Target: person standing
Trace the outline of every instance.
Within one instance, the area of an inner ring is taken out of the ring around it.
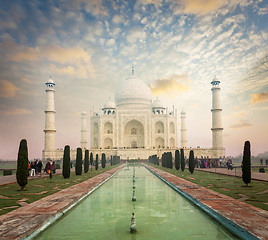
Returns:
[[[38,176],[41,176],[41,173],[43,165],[41,160],[40,159],[37,165],[38,171]]]
[[[31,168],[30,166],[31,170],[31,176],[30,174],[31,177],[35,176],[35,166],[33,162],[31,162]]]
[[[54,160],[51,166],[51,170],[54,175],[56,172],[56,165]]]

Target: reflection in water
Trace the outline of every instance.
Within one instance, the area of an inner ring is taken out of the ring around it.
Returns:
[[[151,239],[213,239],[237,239],[216,223],[212,223],[210,219],[190,204],[183,198],[169,187],[163,182],[157,178],[143,167],[138,167],[136,163],[135,170],[136,202],[132,202],[133,184],[133,166],[128,167],[131,170],[123,170],[93,193],[70,213],[55,224],[39,237],[39,239],[103,239],[107,240],[112,239],[132,240]],[[137,228],[137,233],[131,234],[129,229],[132,211],[135,213]]]

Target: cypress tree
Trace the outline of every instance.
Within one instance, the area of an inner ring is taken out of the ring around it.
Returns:
[[[17,163],[17,169],[16,176],[17,182],[20,186],[21,187],[21,191],[23,191],[25,186],[27,185],[29,173],[28,166],[29,161],[28,160],[28,152],[27,143],[26,139],[22,139],[20,142],[19,150],[18,154]]]
[[[110,164],[112,167],[113,163],[113,156],[111,155]]]
[[[243,157],[242,174],[242,178],[247,187],[250,182],[251,182],[251,157],[250,142],[248,141],[246,141],[244,147]]]
[[[69,178],[70,176],[70,146],[68,145],[66,145],[64,149],[63,162],[63,168],[62,173],[64,178]]]
[[[77,148],[76,161],[75,169],[76,175],[82,175],[82,150],[81,148]]]
[[[172,156],[172,152],[169,152],[169,157],[170,165],[170,169],[174,168],[173,167],[173,161]]]
[[[95,166],[95,170],[98,170],[98,154],[96,154]]]
[[[91,151],[90,156],[90,160],[91,170],[92,172],[93,159],[93,153]]]
[[[181,155],[181,170],[184,171],[185,169],[185,162],[184,153],[184,149],[180,149]]]
[[[105,168],[106,164],[106,157],[105,153],[102,153],[102,159],[101,160],[102,168]]]
[[[89,169],[89,150],[85,150],[85,154],[84,165],[84,172],[87,173]]]
[[[180,168],[180,155],[179,150],[176,150],[175,153],[175,166],[176,170],[179,170]]]
[[[194,171],[194,164],[195,166],[194,159],[194,151],[192,150],[190,150],[189,159],[189,170],[191,173],[191,175]]]

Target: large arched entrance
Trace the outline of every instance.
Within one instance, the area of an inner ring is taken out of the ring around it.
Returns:
[[[133,119],[126,124],[124,128],[124,139],[123,146],[126,148],[140,148],[144,147],[144,128],[142,123],[134,119]]]

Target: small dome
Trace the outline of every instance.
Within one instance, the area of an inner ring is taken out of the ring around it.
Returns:
[[[48,81],[48,83],[54,83],[54,81],[50,78]]]
[[[115,109],[115,107],[116,107],[114,102],[110,100],[108,100],[104,105],[103,109]]]
[[[161,101],[157,99],[157,100],[154,101],[152,105],[152,108],[158,108],[165,109],[165,108],[161,102]]]
[[[151,90],[147,84],[140,79],[134,75],[131,75],[130,77],[125,80],[122,84],[120,84],[115,93],[115,99],[117,106],[119,105],[132,104],[143,104],[150,105],[151,103],[152,98],[152,94]]]

